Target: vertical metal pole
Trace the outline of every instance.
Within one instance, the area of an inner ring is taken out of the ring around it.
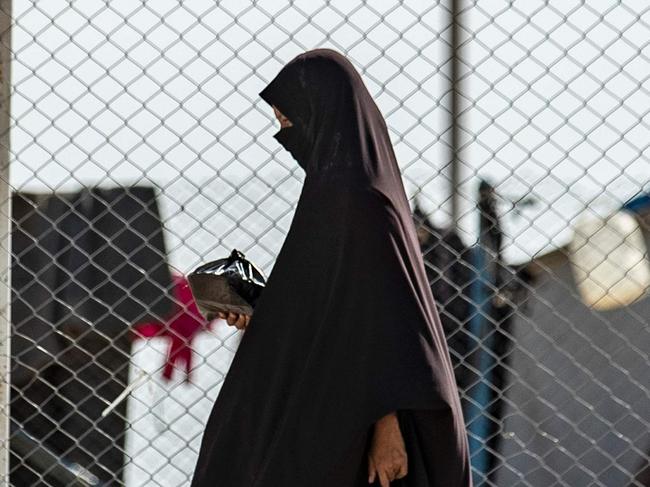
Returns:
[[[457,19],[460,0],[450,0],[451,4],[451,75],[451,156],[449,176],[450,182],[451,214],[451,220],[452,228],[457,228],[460,214],[458,192],[460,176],[459,172],[458,155],[458,150],[460,142],[459,137],[458,118],[460,103],[458,92],[459,60],[458,59],[459,29]]]
[[[11,291],[11,276],[10,272],[11,258],[11,195],[9,175],[10,151],[10,125],[11,55],[12,0],[0,0],[0,374],[2,378],[0,385],[0,437],[2,441],[0,459],[0,479],[1,485],[9,485],[9,449],[10,427],[10,382],[11,348],[10,344],[11,330],[10,313]]]

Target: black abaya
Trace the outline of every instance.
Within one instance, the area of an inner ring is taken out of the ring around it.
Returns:
[[[191,487],[359,487],[368,485],[367,454],[374,422],[391,411],[396,411],[409,458],[408,476],[390,483],[400,487],[472,487],[465,427],[445,338],[428,282],[410,210],[384,120],[353,65],[342,55],[330,49],[315,49],[295,57],[259,95],[268,103],[276,106],[294,124],[273,135],[307,172],[291,226],[208,419]]]

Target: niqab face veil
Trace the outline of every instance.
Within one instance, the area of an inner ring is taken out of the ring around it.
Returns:
[[[260,93],[261,98],[271,105],[275,105],[292,122],[293,126],[281,128],[274,136],[294,157],[311,179],[351,178],[364,179],[398,179],[400,175],[385,121],[358,72],[349,60],[337,52],[330,49],[316,49],[302,54],[290,61]]]
[[[396,411],[409,458],[408,476],[391,483],[391,487],[472,487],[465,426],[445,337],[427,278],[413,221],[385,121],[352,63],[335,50],[320,48],[298,55],[287,64],[259,94],[270,105],[274,105],[293,123],[273,135],[305,171],[305,179],[291,225],[226,376],[206,426],[191,487],[368,487],[367,456],[374,422],[389,412]]]

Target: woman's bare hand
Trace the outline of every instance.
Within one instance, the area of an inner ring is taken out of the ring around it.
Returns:
[[[382,418],[375,423],[373,436],[368,457],[369,478],[368,482],[373,483],[378,476],[381,487],[389,487],[391,481],[404,477],[407,473],[407,455],[403,438],[400,429],[396,413],[392,412]]]
[[[234,326],[239,329],[245,329],[250,321],[251,315],[242,313],[227,312],[219,311],[218,313],[218,317],[227,321],[228,325]]]

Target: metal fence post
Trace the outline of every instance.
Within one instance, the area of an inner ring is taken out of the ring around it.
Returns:
[[[0,437],[2,441],[2,448],[0,458],[0,477],[3,485],[9,485],[9,461],[10,409],[10,377],[11,355],[10,338],[11,334],[10,313],[11,288],[10,283],[11,242],[10,237],[11,223],[11,195],[9,175],[10,112],[11,70],[11,0],[2,0],[0,11],[0,191],[0,231],[1,239],[0,250],[0,279],[2,286],[0,293],[0,373],[2,377],[2,382],[0,386]]]
[[[460,107],[459,92],[459,82],[460,61],[458,56],[459,42],[459,30],[460,28],[457,17],[460,11],[459,4],[460,0],[451,0],[451,29],[452,27],[450,52],[451,62],[451,128],[452,132],[451,139],[451,153],[449,173],[450,185],[450,192],[451,222],[452,226],[456,227],[460,218],[459,199],[458,189],[460,184],[460,180],[458,156],[460,140],[458,121]]]

